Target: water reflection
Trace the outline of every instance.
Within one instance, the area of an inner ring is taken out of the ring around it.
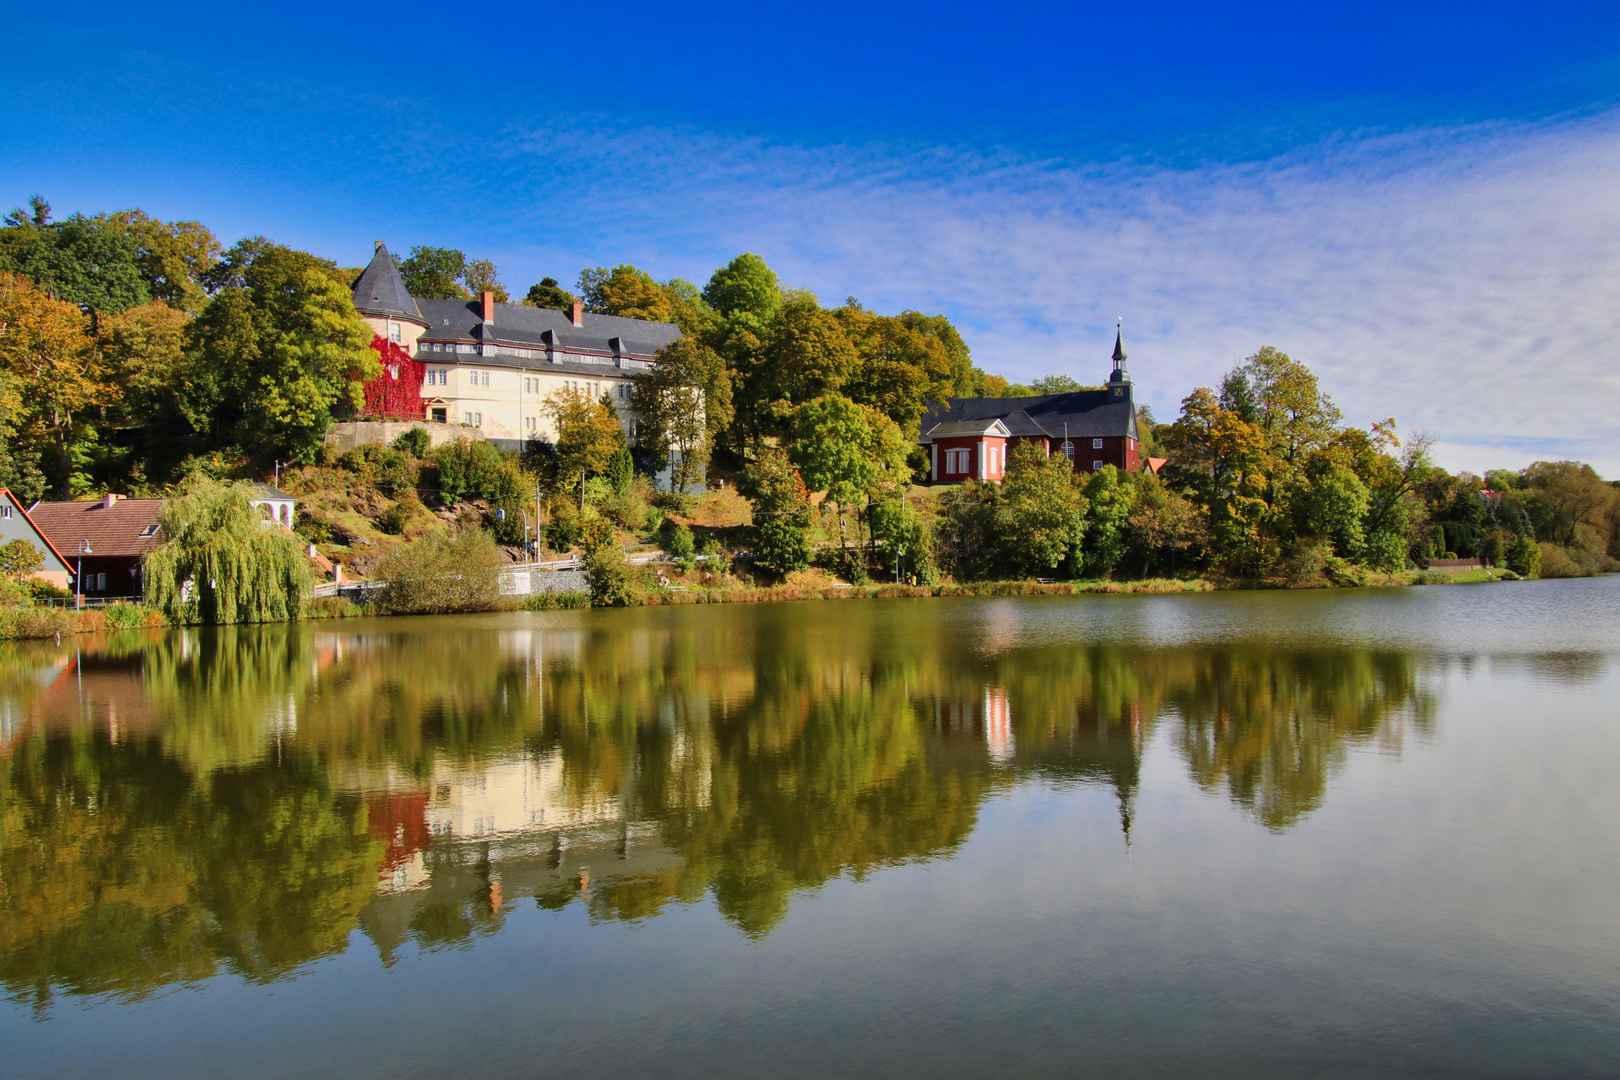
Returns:
[[[225,971],[267,982],[343,949],[357,926],[389,963],[406,947],[445,949],[497,931],[514,904],[583,905],[594,920],[639,920],[707,897],[745,935],[768,935],[796,897],[842,875],[858,880],[879,867],[949,856],[970,835],[987,794],[1025,780],[1110,787],[1128,841],[1145,744],[1162,728],[1201,788],[1226,794],[1263,826],[1281,831],[1322,804],[1336,765],[1358,741],[1392,746],[1433,713],[1419,656],[1360,648],[1302,650],[1225,644],[1168,648],[1045,644],[986,656],[971,622],[944,625],[923,606],[893,604],[380,622],[338,627],[130,633],[99,640],[14,646],[0,655],[0,979],[13,996],[45,1008],[57,993],[137,996]]]

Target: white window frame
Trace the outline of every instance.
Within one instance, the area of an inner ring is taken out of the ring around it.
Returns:
[[[1093,468],[1093,471],[1099,471],[1106,464],[1101,460],[1094,460],[1092,464]]]
[[[401,344],[403,339],[402,326],[397,322],[391,320],[388,324],[389,338],[390,342],[397,344]]]
[[[1101,438],[1093,438],[1092,443],[1092,449],[1102,449],[1104,446],[1104,440]]]

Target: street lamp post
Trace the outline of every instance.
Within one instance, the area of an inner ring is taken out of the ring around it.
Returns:
[[[94,554],[89,539],[82,539],[78,550],[77,571],[75,580],[76,610],[82,610],[84,594],[84,583],[82,569],[82,562],[85,555]]]

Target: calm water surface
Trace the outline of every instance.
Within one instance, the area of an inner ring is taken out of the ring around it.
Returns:
[[[836,602],[327,623],[287,628],[151,633],[6,647],[0,669],[0,1076],[436,1077],[466,1072],[513,1076],[1616,1077],[1620,1063],[1620,579],[1333,593]]]

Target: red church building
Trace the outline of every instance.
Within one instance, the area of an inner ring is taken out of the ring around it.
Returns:
[[[921,421],[921,443],[929,448],[931,483],[1002,480],[1013,446],[1020,441],[1036,441],[1047,455],[1060,453],[1069,458],[1077,471],[1092,472],[1110,464],[1125,472],[1144,467],[1139,452],[1136,408],[1121,335],[1116,335],[1111,376],[1103,389],[1013,398],[961,398],[932,403]]]

